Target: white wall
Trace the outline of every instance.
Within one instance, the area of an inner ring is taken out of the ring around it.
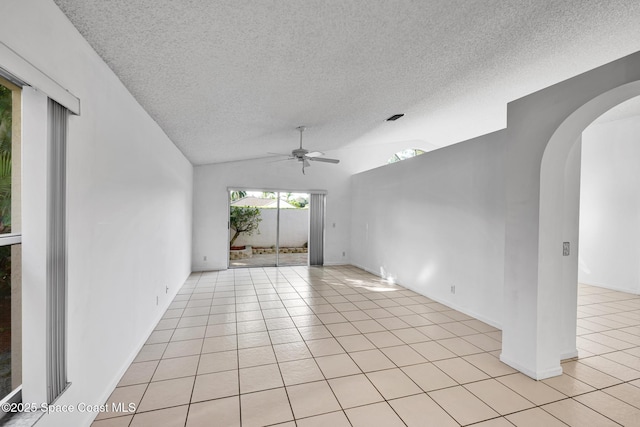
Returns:
[[[640,159],[640,116],[633,117],[589,126],[583,134],[580,222],[580,259],[579,282],[640,294],[640,174],[638,174],[638,159]]]
[[[373,169],[387,164],[388,160],[396,153],[405,149],[419,149],[427,152],[433,150],[440,148],[440,146],[430,142],[422,140],[410,140],[408,141],[390,141],[385,144],[370,144],[365,146],[354,144],[332,152],[331,157],[335,156],[341,160],[340,166],[352,174],[358,173]],[[393,123],[387,123],[388,125],[393,126]]]
[[[227,226],[228,222],[228,195],[227,188],[242,188],[258,190],[284,190],[294,192],[308,192],[312,190],[326,190],[325,243],[324,265],[349,263],[349,230],[351,210],[349,184],[350,172],[339,165],[314,163],[303,176],[299,163],[291,161],[272,162],[272,158],[198,166],[194,168],[193,256],[192,270],[197,271],[227,269],[229,233]],[[327,157],[334,157],[334,153],[327,152]]]
[[[562,374],[560,359],[563,352],[559,325],[570,325],[561,318],[571,316],[572,310],[565,310],[562,304],[575,304],[558,297],[558,290],[562,283],[565,260],[562,254],[566,167],[572,147],[587,126],[609,109],[635,96],[640,95],[640,51],[509,103],[508,108],[507,130],[509,141],[505,153],[506,196],[504,310],[501,360],[533,378],[542,379]]]
[[[59,404],[103,403],[176,292],[190,272],[191,250],[191,220],[193,168],[157,125],[133,98],[105,63],[100,59],[51,0],[10,0],[2,3],[6,14],[0,29],[0,40],[80,99],[81,115],[70,118],[68,140],[68,378],[72,385],[58,400]],[[42,339],[43,319],[35,314],[42,311],[42,262],[46,215],[40,208],[44,193],[33,193],[46,184],[41,168],[46,145],[43,132],[24,129],[23,147],[40,147],[40,153],[28,150],[24,163],[25,186],[23,215],[25,350],[23,363],[25,401],[43,402],[44,378],[41,373],[45,343]],[[50,414],[41,419],[38,426],[88,426],[95,414],[76,412],[72,414]],[[41,108],[44,97],[34,92],[25,102],[25,125],[46,123],[45,110]]]
[[[317,163],[313,163],[311,168],[306,169],[306,175],[302,175],[300,165],[295,162],[279,161],[274,157],[247,161],[195,166],[194,174],[193,271],[227,269],[228,249],[223,240],[228,236],[227,226],[228,216],[227,188],[239,188],[307,191],[311,189],[320,190],[328,190],[324,265],[350,263],[349,247],[350,243],[349,232],[351,204],[350,199],[350,175],[385,165],[390,157],[397,152],[407,148],[416,148],[424,150],[435,149],[436,145],[426,141],[391,141],[386,144],[378,144],[366,146],[352,145],[336,150],[326,152],[326,157],[339,159],[340,163],[336,165]],[[283,147],[280,151],[284,153],[296,146],[295,125],[292,125],[292,143]],[[313,127],[306,131],[313,132]]]
[[[279,244],[281,248],[290,247],[302,247],[303,244],[308,243],[309,235],[309,209],[289,209],[280,209],[280,229]],[[277,209],[273,208],[261,208],[260,211],[262,220],[259,224],[259,234],[256,230],[252,235],[241,234],[234,243],[235,246],[239,246],[248,245],[260,247],[269,247],[276,244],[278,231],[277,226]],[[234,234],[233,229],[230,234],[230,239]]]
[[[352,181],[351,263],[374,273],[393,279],[400,284],[495,325],[501,325],[504,261],[504,159],[505,131],[500,131],[462,143],[433,151],[417,157],[355,175]],[[455,295],[450,291],[455,284]]]
[[[560,324],[557,328],[560,334],[560,356],[562,360],[578,356],[576,343],[577,327],[578,267],[580,192],[581,157],[581,139],[577,139],[573,145],[566,163],[564,174],[564,206],[563,219],[562,242],[569,242],[569,255],[563,256],[562,267],[562,280],[557,288],[557,298],[562,301],[561,306],[563,314],[560,318]]]

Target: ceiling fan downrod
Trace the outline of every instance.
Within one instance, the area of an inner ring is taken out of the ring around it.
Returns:
[[[299,130],[300,134],[300,148],[302,151],[302,135],[306,128],[305,126],[298,126],[297,129]]]

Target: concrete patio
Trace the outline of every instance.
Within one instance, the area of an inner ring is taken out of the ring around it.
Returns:
[[[237,259],[229,261],[229,268],[249,267],[270,266],[275,266],[276,262],[276,254],[256,254],[254,253],[251,258]],[[279,266],[306,266],[308,263],[308,253],[281,253],[279,256]]]

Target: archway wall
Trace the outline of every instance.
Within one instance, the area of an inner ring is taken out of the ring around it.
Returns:
[[[590,125],[583,133],[581,190],[580,197],[580,249],[579,282],[636,294],[640,294],[640,268],[637,263],[640,258],[640,176],[638,172],[638,160],[640,156],[640,115]]]
[[[640,93],[640,53],[635,53],[515,101],[508,105],[506,164],[506,202],[504,312],[503,345],[502,360],[533,378],[540,379],[561,374],[560,358],[566,343],[562,344],[564,334],[559,331],[563,316],[571,316],[564,310],[567,298],[561,298],[563,270],[562,247],[565,170],[570,151],[588,124],[610,108]],[[571,246],[577,251],[577,241]]]
[[[579,243],[580,231],[579,227],[580,205],[580,193],[582,162],[582,138],[577,138],[569,152],[564,171],[564,193],[562,211],[562,226],[560,238],[561,242],[570,242],[569,254],[561,256],[561,279],[558,283],[559,292],[557,296],[560,306],[560,321],[556,327],[559,332],[560,360],[578,357],[576,344],[577,326],[577,316]]]

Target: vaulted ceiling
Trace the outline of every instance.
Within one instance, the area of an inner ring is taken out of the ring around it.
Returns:
[[[409,147],[428,149],[447,145],[506,126],[506,103],[640,49],[640,3],[636,0],[576,0],[572,1],[512,0],[239,0],[210,1],[192,0],[54,0],[75,26],[194,165],[266,157],[269,152],[287,153],[299,143],[295,126],[306,125],[305,146],[323,152],[346,146],[360,146],[405,141]],[[384,120],[397,112],[406,116],[393,123]]]

